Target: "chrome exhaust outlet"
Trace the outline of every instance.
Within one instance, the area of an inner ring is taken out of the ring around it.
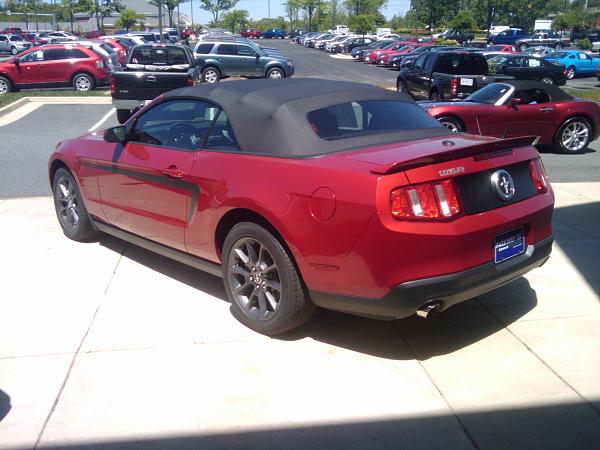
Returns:
[[[419,308],[416,313],[419,317],[426,319],[429,317],[439,309],[440,305],[439,303],[428,303]]]

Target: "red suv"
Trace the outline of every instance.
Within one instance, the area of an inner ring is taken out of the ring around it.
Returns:
[[[0,95],[15,89],[70,86],[79,91],[86,91],[93,90],[96,86],[109,84],[110,72],[107,60],[101,55],[88,48],[75,44],[52,44],[33,48],[22,53],[18,56],[0,63]]]
[[[255,28],[251,28],[241,32],[240,35],[243,37],[249,38],[253,38],[257,39],[261,37],[263,33],[259,30]]]

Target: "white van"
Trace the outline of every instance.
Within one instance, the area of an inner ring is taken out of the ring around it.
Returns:
[[[349,30],[347,26],[345,25],[336,25],[335,27],[330,30],[330,33],[336,36],[347,35],[349,32]]]

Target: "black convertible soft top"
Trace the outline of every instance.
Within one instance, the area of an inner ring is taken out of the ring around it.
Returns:
[[[360,83],[298,78],[276,80],[270,79],[244,80],[201,85],[173,90],[163,95],[165,100],[177,98],[195,98],[207,100],[220,105],[227,114],[241,150],[247,152],[266,155],[288,157],[304,157],[317,156],[334,152],[389,143],[407,141],[450,134],[449,130],[433,121],[430,128],[384,132],[332,140],[322,139],[311,129],[306,115],[312,111],[354,101],[381,100],[407,103],[406,115],[425,114],[408,95]]]
[[[538,81],[522,80],[508,80],[506,81],[501,81],[500,83],[506,84],[514,86],[516,91],[528,90],[535,89],[539,89],[545,91],[549,96],[552,102],[565,101],[571,100],[574,98],[568,94],[557,86],[553,84],[549,84]]]

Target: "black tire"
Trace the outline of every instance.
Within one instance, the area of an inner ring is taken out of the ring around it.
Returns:
[[[397,82],[397,92],[404,93],[408,92],[407,91],[405,82],[402,80],[401,80]]]
[[[72,83],[73,87],[76,91],[83,92],[91,91],[95,89],[95,82],[92,76],[85,73],[78,73],[73,76]]]
[[[71,173],[67,170],[63,168],[59,168],[56,172],[53,178],[52,187],[55,209],[59,223],[65,235],[69,238],[76,241],[85,241],[95,236],[98,232],[94,229],[86,209],[77,183]]]
[[[305,293],[302,281],[291,257],[278,240],[266,229],[254,223],[242,222],[234,226],[227,235],[223,247],[223,262],[222,266],[224,285],[231,305],[230,309],[234,317],[249,328],[266,335],[277,335],[298,327],[310,319],[316,307]],[[267,291],[271,287],[263,285],[270,282],[279,285],[279,290]],[[246,249],[246,261],[234,249]],[[259,254],[263,256],[263,261],[270,261],[261,265]],[[252,255],[247,245],[254,249]],[[262,308],[260,305],[260,296],[262,292]],[[274,268],[267,272],[266,267]],[[266,297],[269,292],[272,300]],[[276,275],[276,279],[268,278]],[[244,292],[244,286],[249,289]],[[238,288],[238,293],[233,292]],[[252,278],[258,274],[258,278]],[[272,307],[274,301],[276,306]]]
[[[116,111],[117,119],[119,124],[123,124],[130,118],[132,114],[132,110],[121,109],[117,109]]]
[[[12,55],[17,55],[19,52],[17,48],[15,47],[11,47],[11,51],[10,51]]]
[[[561,152],[567,154],[579,154],[585,152],[591,140],[593,132],[592,126],[588,120],[582,117],[572,117],[564,122],[559,128],[555,136],[554,145]],[[565,144],[565,134],[567,129],[576,128],[577,126],[587,129],[587,135],[580,142],[580,146],[575,145],[571,146]]]
[[[574,66],[570,66],[567,70],[567,79],[572,80],[570,79],[574,79],[576,75],[576,69]]]
[[[266,74],[266,78],[270,78],[277,79],[285,78],[285,72],[280,68],[276,67],[268,70]]]
[[[430,96],[430,100],[435,102],[439,102],[443,100],[442,96],[440,94],[437,90],[435,90],[431,92]]]
[[[464,131],[464,127],[462,123],[457,119],[453,117],[445,116],[443,116],[436,119],[447,128],[451,131],[455,133],[462,132]]]
[[[555,84],[555,82],[553,78],[551,77],[545,77],[540,80],[543,83],[550,85]]]
[[[202,81],[208,83],[214,83],[218,82],[221,78],[221,75],[219,70],[215,67],[210,66],[202,70]]]
[[[13,87],[11,82],[8,78],[0,76],[0,95],[2,95],[10,92],[13,91]]]
[[[528,48],[528,44],[523,43],[519,45],[519,49],[522,53],[524,51]]]

